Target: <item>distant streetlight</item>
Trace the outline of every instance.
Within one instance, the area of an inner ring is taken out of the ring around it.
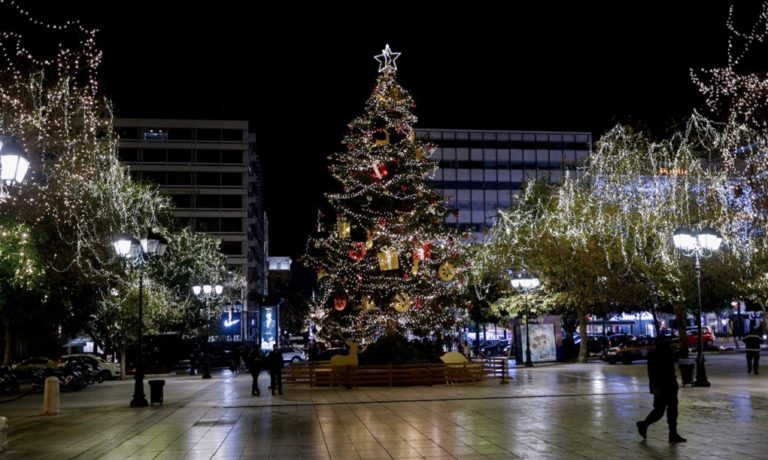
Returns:
[[[719,248],[722,242],[722,238],[712,229],[707,228],[699,231],[681,228],[674,232],[673,237],[674,246],[686,257],[694,257],[696,274],[698,303],[697,314],[697,336],[698,351],[696,361],[696,379],[693,385],[699,387],[709,387],[711,385],[706,376],[705,361],[703,352],[701,290],[701,268],[700,259],[712,256]]]
[[[167,248],[167,242],[163,237],[156,235],[151,235],[141,241],[127,234],[115,235],[113,245],[118,255],[139,269],[138,326],[138,354],[134,373],[135,385],[133,397],[130,403],[130,407],[144,407],[148,405],[144,392],[143,381],[144,377],[143,354],[143,278],[144,268],[151,258],[155,256],[162,256]],[[127,370],[125,357],[123,357],[124,371]]]
[[[526,334],[526,358],[524,366],[527,367],[533,367],[530,346],[529,324],[530,308],[528,301],[528,292],[539,287],[540,283],[539,279],[522,273],[521,275],[511,280],[511,286],[515,289],[522,291],[525,296],[525,302],[527,313],[525,318]]]
[[[29,168],[30,164],[29,160],[25,157],[21,149],[13,142],[4,143],[0,141],[0,180],[9,186],[16,184],[20,184],[23,180]]]
[[[206,284],[202,285],[196,285],[192,286],[193,294],[200,300],[204,302],[204,309],[207,313],[207,307],[208,301],[217,299],[222,293],[224,289],[222,285],[217,284],[215,285]],[[206,341],[205,352],[205,359],[203,363],[203,370],[202,379],[211,379],[210,368],[210,325],[211,321],[210,318],[208,322],[209,334]]]

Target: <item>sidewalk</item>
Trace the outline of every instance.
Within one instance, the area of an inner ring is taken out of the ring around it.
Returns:
[[[0,413],[10,419],[9,448],[0,455],[1,459],[199,459],[402,459],[411,458],[468,459],[551,458],[575,459],[706,458],[765,458],[764,423],[768,418],[768,386],[760,376],[747,376],[743,354],[706,355],[710,388],[681,388],[679,431],[690,441],[683,445],[669,445],[663,421],[651,427],[646,442],[636,434],[634,422],[644,417],[651,407],[644,362],[631,365],[610,365],[598,362],[512,369],[510,385],[501,385],[498,378],[477,384],[402,388],[357,388],[349,390],[286,385],[284,397],[268,395],[266,374],[261,377],[262,397],[250,397],[250,375],[244,374],[232,378],[228,371],[209,380],[186,376],[165,376],[165,405],[136,409],[128,408],[133,386],[132,381],[119,381],[91,386],[78,393],[62,393],[62,415],[39,417],[42,395],[31,395],[0,406]]]

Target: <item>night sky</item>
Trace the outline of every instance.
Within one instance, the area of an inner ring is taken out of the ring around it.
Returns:
[[[329,187],[326,156],[340,148],[346,124],[360,114],[377,76],[377,63],[373,58],[387,43],[398,53],[398,81],[415,96],[418,127],[483,129],[591,131],[596,138],[614,123],[640,124],[657,129],[703,105],[703,101],[690,81],[689,68],[724,66],[726,59],[728,2],[717,1],[582,2],[578,3],[536,2],[536,7],[504,1],[503,12],[491,2],[466,2],[459,8],[446,9],[440,5],[416,10],[413,3],[377,2],[376,7],[340,9],[322,1],[305,7],[290,1],[264,9],[245,6],[247,2],[219,1],[193,6],[189,3],[136,1],[20,2],[39,18],[55,21],[77,18],[101,31],[97,40],[105,54],[102,72],[105,92],[115,103],[117,117],[247,119],[257,134],[264,174],[266,207],[270,218],[271,255],[300,255],[323,194]],[[38,46],[57,44],[61,33],[24,32]],[[748,22],[755,18],[755,8],[740,4],[736,17]],[[0,4],[0,26],[7,24],[9,9]],[[300,200],[286,198],[287,193],[303,196]]]

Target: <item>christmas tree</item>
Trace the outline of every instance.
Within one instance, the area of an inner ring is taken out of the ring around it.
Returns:
[[[380,62],[378,82],[366,104],[364,114],[351,122],[343,142],[348,150],[329,156],[329,170],[340,186],[338,192],[326,194],[330,211],[319,213],[317,234],[309,239],[305,262],[317,271],[319,294],[315,299],[315,317],[323,337],[370,341],[388,333],[410,334],[422,337],[443,332],[453,327],[455,290],[459,287],[463,245],[456,234],[444,226],[445,201],[443,196],[429,187],[429,180],[438,165],[429,158],[435,147],[417,139],[413,128],[416,118],[410,110],[415,106],[411,97],[395,80],[397,54],[387,46],[375,59]]]

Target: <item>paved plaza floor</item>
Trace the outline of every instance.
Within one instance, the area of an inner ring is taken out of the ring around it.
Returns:
[[[77,393],[61,393],[61,415],[41,417],[42,394],[30,394],[16,400],[4,395],[0,413],[9,419],[8,448],[0,455],[2,459],[317,459],[640,459],[652,458],[719,459],[765,459],[768,455],[768,367],[762,375],[747,375],[744,354],[715,354],[706,356],[711,388],[680,388],[679,432],[689,440],[684,444],[668,444],[665,420],[650,427],[647,441],[639,437],[634,426],[651,408],[652,396],[648,393],[645,363],[610,365],[599,362],[584,364],[550,364],[530,369],[513,367],[508,386],[490,378],[482,383],[426,387],[330,389],[286,384],[283,396],[269,396],[267,374],[261,376],[262,397],[250,397],[250,375],[233,376],[227,370],[207,380],[189,376],[150,376],[165,379],[164,405],[137,409],[128,407],[133,388],[132,381],[115,381],[89,387]]]

